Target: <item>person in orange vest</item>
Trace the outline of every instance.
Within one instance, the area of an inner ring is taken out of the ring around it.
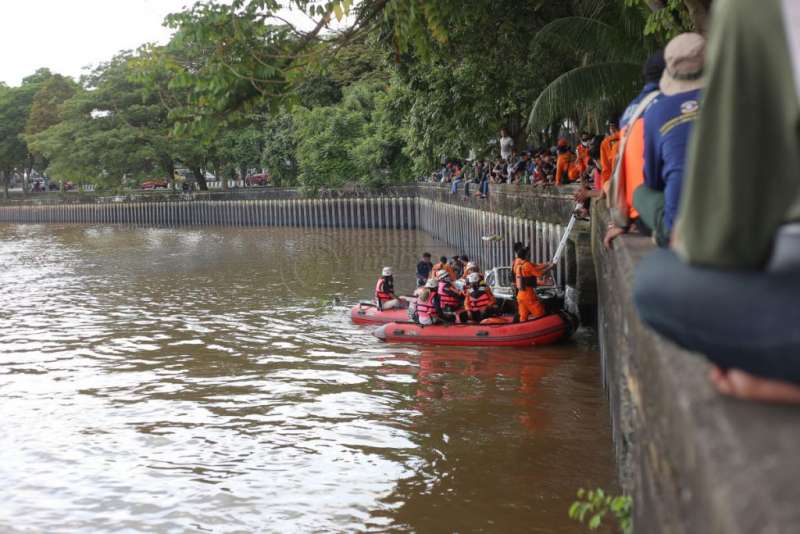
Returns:
[[[608,134],[602,142],[600,148],[600,164],[601,170],[599,183],[596,184],[596,188],[601,191],[605,191],[605,185],[610,181],[613,171],[614,164],[620,139],[619,123],[617,119],[608,120]]]
[[[464,268],[463,276],[458,280],[457,284],[461,287],[465,288],[469,285],[468,278],[471,273],[476,273],[481,276],[478,269],[477,265],[473,262],[467,262]]]
[[[423,325],[430,325],[438,323],[441,315],[440,302],[437,289],[439,282],[435,279],[429,279],[421,289],[418,294],[416,302],[416,308],[415,319],[418,324]]]
[[[440,307],[442,312],[441,316],[443,320],[454,321],[457,314],[461,312],[464,298],[463,293],[456,288],[453,284],[449,274],[446,270],[440,270],[437,275],[438,285],[438,294]]]
[[[584,131],[580,133],[581,141],[576,149],[577,155],[577,164],[580,170],[580,174],[584,174],[589,167],[589,165],[591,158],[590,153],[592,146],[592,136],[588,132]]]
[[[375,292],[375,304],[379,310],[385,310],[400,308],[400,299],[394,294],[393,277],[393,272],[391,267],[384,267],[381,276],[376,283]]]
[[[557,155],[555,181],[556,185],[561,185],[569,183],[569,170],[572,160],[573,155],[568,142],[566,138],[563,137],[558,140],[557,149]]]
[[[529,247],[523,247],[518,249],[516,254],[519,261],[515,261],[514,272],[515,278],[516,298],[518,306],[518,317],[514,319],[522,322],[531,319],[535,319],[545,315],[546,312],[544,307],[539,301],[535,291],[537,280],[554,267],[551,263],[534,264],[529,261]]]
[[[433,267],[431,270],[429,278],[437,278],[439,271],[444,270],[447,272],[450,277],[450,280],[455,280],[458,278],[455,271],[452,266],[448,262],[447,256],[441,256],[439,262],[433,265]]]
[[[467,276],[468,287],[466,291],[465,306],[470,320],[479,323],[485,318],[492,317],[497,315],[497,302],[491,290],[482,279],[479,273],[473,272]]]

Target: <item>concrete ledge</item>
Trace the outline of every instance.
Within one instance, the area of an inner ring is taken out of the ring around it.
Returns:
[[[646,328],[639,320],[630,294],[635,266],[653,247],[648,238],[625,236],[616,244],[613,253],[603,249],[599,230],[606,228],[607,212],[595,209],[593,244],[600,304],[598,329],[623,487],[635,498],[635,533],[717,533],[721,534],[788,533],[800,531],[800,457],[800,408],[762,405],[732,400],[718,395],[707,380],[709,366],[700,356],[682,350]]]

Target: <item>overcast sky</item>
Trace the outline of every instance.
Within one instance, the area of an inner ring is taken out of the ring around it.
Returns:
[[[134,49],[146,42],[167,42],[170,32],[161,25],[166,14],[182,10],[182,6],[194,4],[194,0],[0,0],[0,48],[2,55],[0,62],[0,81],[13,86],[19,84],[23,78],[41,67],[78,78],[86,65],[95,65],[110,58],[119,50]],[[306,18],[295,11],[288,17],[294,22],[306,22]]]

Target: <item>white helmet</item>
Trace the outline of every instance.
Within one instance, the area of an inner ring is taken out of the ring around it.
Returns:
[[[473,270],[477,270],[477,265],[473,262],[468,262],[465,267],[465,271]]]
[[[445,270],[444,269],[439,271],[438,272],[436,276],[439,281],[447,280],[449,277],[449,273]]]
[[[472,284],[476,284],[480,282],[480,278],[481,278],[479,273],[470,273],[467,278],[468,283]]]
[[[438,285],[437,280],[431,279],[430,279],[425,283],[425,287],[430,289],[434,289],[437,288]]]
[[[391,267],[384,267],[382,270],[382,276],[386,277],[387,276],[393,276],[393,271]]]

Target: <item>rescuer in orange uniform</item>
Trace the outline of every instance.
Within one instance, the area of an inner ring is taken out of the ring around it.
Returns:
[[[610,181],[613,171],[614,162],[616,158],[620,137],[619,124],[617,120],[608,121],[608,136],[602,142],[600,148],[600,161],[601,169],[600,181],[596,186],[598,190],[604,190],[606,184]]]
[[[447,257],[441,256],[439,262],[434,265],[430,273],[429,278],[436,278],[439,271],[443,270],[447,271],[451,281],[454,281],[458,279],[455,270],[448,262]]]
[[[589,133],[584,131],[585,132],[581,132],[581,143],[576,147],[577,159],[577,164],[580,169],[581,176],[588,169],[591,158],[590,154],[592,146],[592,137]]]
[[[562,137],[558,140],[556,170],[555,181],[558,186],[569,182],[569,172],[573,155],[570,149],[567,139]]]
[[[537,279],[552,269],[553,265],[549,263],[538,264],[534,264],[529,261],[529,247],[523,247],[518,249],[516,253],[518,260],[514,264],[515,286],[517,291],[516,298],[518,306],[518,319],[520,322],[541,317],[546,313],[544,306],[540,303],[536,295],[535,288],[537,283]]]

